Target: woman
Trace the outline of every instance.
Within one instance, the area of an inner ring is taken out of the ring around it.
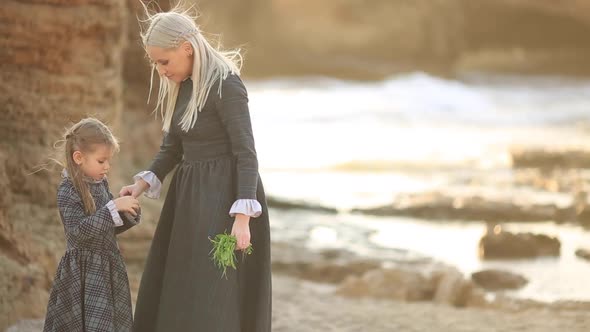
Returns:
[[[194,20],[188,13],[175,8],[169,12],[163,12],[148,16],[142,38],[147,53],[160,77],[158,103],[163,119],[164,138],[160,150],[147,170],[135,175],[135,184],[121,188],[120,195],[158,197],[164,177],[176,166],[150,250],[141,282],[136,306],[134,328],[138,332],[161,331],[270,331],[271,311],[270,235],[268,213],[264,191],[258,172],[258,165],[248,107],[247,92],[239,76],[238,52],[221,52],[213,48],[204,38]],[[236,270],[228,270],[227,279],[222,277],[209,255],[212,248],[209,238],[226,231],[237,237],[237,250],[243,250],[252,244],[254,252],[243,259],[240,254]]]

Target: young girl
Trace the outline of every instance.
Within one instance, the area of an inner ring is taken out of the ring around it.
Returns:
[[[134,328],[136,332],[200,331],[271,332],[271,287],[269,218],[264,191],[258,170],[258,163],[248,105],[247,91],[239,75],[239,52],[221,52],[209,44],[188,12],[176,7],[171,12],[163,12],[148,16],[142,38],[147,54],[160,76],[159,104],[162,108],[164,137],[160,150],[149,167],[135,176],[135,183],[121,189],[120,194],[137,197],[143,193],[152,198],[158,197],[164,177],[176,167],[153,240],[142,278],[136,306]],[[226,231],[237,237],[237,250],[244,250],[251,242],[254,253],[238,261],[236,270],[229,269],[225,278],[210,259],[212,245],[209,239]]]
[[[82,119],[65,133],[65,168],[62,173],[62,179],[57,192],[57,202],[61,219],[64,225],[66,241],[66,252],[58,266],[49,300],[44,328],[44,332],[55,331],[81,332],[94,331],[132,331],[132,311],[128,278],[125,265],[119,251],[115,235],[128,229],[139,222],[139,205],[137,200],[130,196],[114,199],[109,190],[106,175],[110,168],[110,160],[114,153],[118,151],[118,142],[106,125],[93,118]]]

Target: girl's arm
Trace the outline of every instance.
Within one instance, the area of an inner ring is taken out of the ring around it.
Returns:
[[[110,210],[106,205],[96,210],[94,214],[89,216],[85,213],[82,201],[77,192],[73,186],[61,186],[58,191],[58,208],[68,236],[73,236],[77,241],[82,242],[94,238],[98,238],[102,237],[112,230],[115,225]]]
[[[119,213],[121,218],[123,221],[123,225],[119,226],[115,228],[115,233],[118,234],[122,233],[126,231],[134,226],[140,224],[141,210],[138,210],[136,216],[132,216],[131,214],[127,213]]]
[[[116,223],[115,233],[118,234],[122,233],[136,225],[140,223],[141,210],[137,211],[137,215],[135,217],[129,213],[125,212],[120,212],[116,211],[117,215],[114,217],[112,208],[109,208],[111,215],[116,222],[117,218],[120,222]],[[106,190],[109,196],[110,202],[113,202],[113,196],[110,190],[109,185],[107,180],[104,181]]]

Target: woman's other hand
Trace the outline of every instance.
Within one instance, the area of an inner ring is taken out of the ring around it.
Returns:
[[[236,250],[243,250],[247,248],[250,244],[251,235],[250,232],[249,223],[250,217],[246,215],[242,214],[236,214],[231,233],[231,235],[235,236],[237,240]]]

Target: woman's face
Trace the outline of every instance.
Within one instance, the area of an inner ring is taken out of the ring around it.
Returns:
[[[178,47],[171,49],[166,49],[154,46],[147,46],[146,50],[151,62],[155,65],[159,75],[175,82],[178,83],[182,82],[192,74],[193,66],[193,52],[192,48],[188,42],[185,42]]]

